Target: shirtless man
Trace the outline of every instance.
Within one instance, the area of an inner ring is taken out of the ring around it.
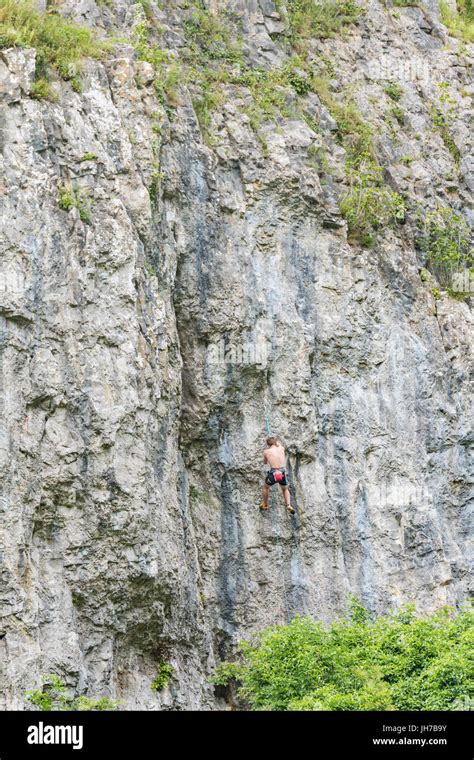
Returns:
[[[266,439],[267,447],[264,451],[264,463],[270,466],[266,475],[265,482],[263,489],[263,502],[260,508],[263,510],[268,510],[268,499],[271,486],[278,482],[282,490],[287,510],[291,514],[296,514],[291,504],[290,493],[286,476],[285,461],[285,452],[284,448],[276,437],[269,437]]]

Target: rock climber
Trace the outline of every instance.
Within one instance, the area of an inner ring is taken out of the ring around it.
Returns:
[[[263,490],[263,502],[260,507],[262,511],[268,509],[268,500],[270,489],[275,483],[279,483],[283,493],[287,511],[291,514],[296,514],[291,504],[291,498],[286,475],[285,462],[285,449],[277,437],[271,436],[266,439],[267,448],[264,451],[264,463],[270,467],[266,474]]]

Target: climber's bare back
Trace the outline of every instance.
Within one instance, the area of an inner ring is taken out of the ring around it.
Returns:
[[[263,487],[263,500],[260,509],[265,510],[269,509],[268,502],[270,488],[277,483],[280,485],[284,498],[287,510],[291,514],[295,514],[295,511],[291,504],[291,499],[285,464],[285,450],[278,439],[274,436],[269,436],[266,441],[267,447],[264,451],[264,461],[270,468],[266,474],[265,483]]]
[[[276,445],[274,445],[264,450],[264,462],[268,464],[272,468],[280,468],[285,466],[285,450],[283,446],[279,443]]]

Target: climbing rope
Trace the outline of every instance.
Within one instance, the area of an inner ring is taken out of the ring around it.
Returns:
[[[269,418],[266,408],[265,409],[265,418],[266,430],[267,436],[272,436],[271,432]],[[270,504],[272,508],[274,508],[276,495],[274,489],[270,489]]]

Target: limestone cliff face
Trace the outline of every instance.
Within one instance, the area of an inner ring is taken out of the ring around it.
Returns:
[[[329,620],[346,612],[348,592],[356,593],[377,614],[411,599],[425,612],[468,596],[469,446],[472,442],[469,373],[472,362],[472,319],[469,300],[436,293],[422,278],[423,254],[416,249],[413,217],[382,232],[370,250],[349,239],[340,207],[347,147],[330,112],[315,92],[303,95],[307,121],[291,114],[253,126],[245,109],[250,93],[223,83],[221,101],[210,114],[210,139],[204,139],[192,104],[193,88],[179,83],[172,108],[157,102],[152,65],[138,58],[133,45],[122,41],[103,61],[85,61],[81,94],[58,80],[56,103],[30,98],[36,51],[10,48],[0,51],[2,106],[1,395],[1,708],[25,708],[24,691],[37,686],[41,673],[56,672],[78,693],[118,697],[126,707],[153,709],[213,709],[226,707],[207,680],[216,662],[231,654],[237,641],[271,623],[284,623],[298,612]],[[343,35],[313,43],[333,65],[334,93],[350,88],[358,108],[372,126],[388,186],[428,212],[441,203],[474,220],[473,48],[446,35],[435,6],[390,9],[382,2],[368,2],[366,14]],[[288,58],[284,3],[250,0],[227,5],[243,26],[244,54],[259,67],[283,66]],[[289,518],[277,493],[268,514],[258,512],[266,415],[287,446],[296,517]],[[142,5],[86,1],[59,4],[75,21],[131,38]],[[180,55],[187,9],[182,5],[151,7],[160,26],[164,46]],[[429,116],[442,82],[454,104],[451,132],[458,155],[457,165]],[[403,89],[404,122],[394,132],[387,120],[387,67]],[[176,675],[161,693],[149,688],[161,661],[171,661]],[[67,212],[57,201],[62,187],[75,188],[75,203]],[[210,12],[225,11],[226,3],[212,2]],[[324,167],[310,158],[324,150]]]

